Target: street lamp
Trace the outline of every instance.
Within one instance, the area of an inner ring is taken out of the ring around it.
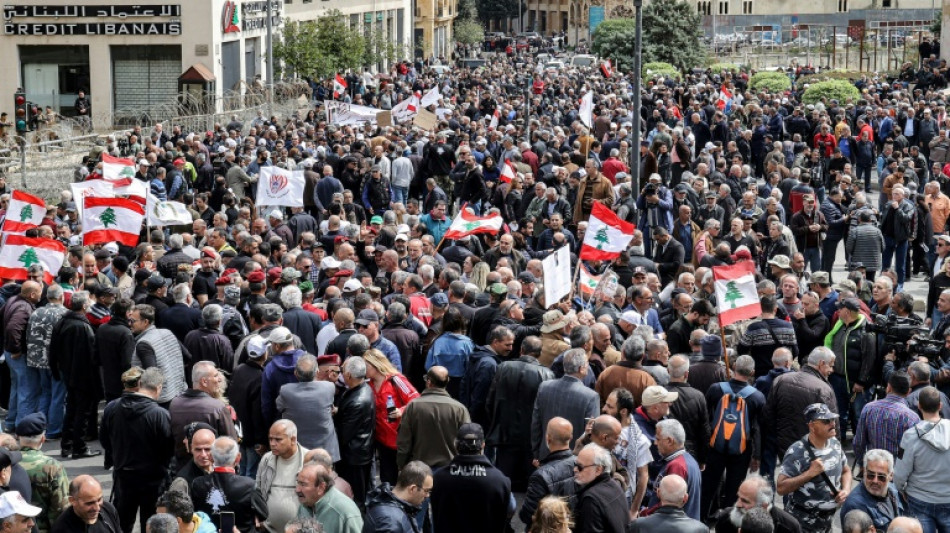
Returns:
[[[633,0],[634,4],[636,21],[635,40],[634,79],[633,90],[634,96],[633,100],[634,104],[633,131],[634,140],[633,147],[633,155],[631,159],[631,184],[634,190],[639,190],[641,178],[640,173],[640,149],[641,127],[641,79],[642,69],[641,65],[642,43],[642,8],[643,0]]]

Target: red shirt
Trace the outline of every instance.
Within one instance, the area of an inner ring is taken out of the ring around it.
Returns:
[[[403,374],[397,374],[383,381],[378,391],[374,386],[376,414],[376,433],[375,437],[377,441],[388,448],[395,450],[396,446],[398,430],[401,419],[397,419],[393,422],[388,421],[387,402],[387,397],[392,396],[396,407],[401,409],[412,400],[420,395]]]

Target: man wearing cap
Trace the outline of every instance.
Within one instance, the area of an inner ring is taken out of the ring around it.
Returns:
[[[106,456],[106,465],[113,466],[114,500],[123,531],[131,531],[138,515],[147,516],[154,513],[155,503],[165,478],[168,464],[173,456],[174,447],[170,413],[156,403],[163,385],[164,377],[159,369],[153,367],[143,372],[140,368],[132,369],[124,375],[128,380],[136,378],[133,382],[138,386],[135,391],[126,390],[114,406],[103,413],[101,440]]]
[[[284,212],[279,208],[274,208],[268,215],[268,221],[271,228],[266,235],[268,241],[273,236],[280,237],[283,242],[287,245],[288,249],[294,246],[296,242],[293,231],[288,225],[284,223]]]
[[[153,272],[148,278],[145,283],[148,294],[142,302],[152,307],[156,313],[163,311],[169,307],[167,296],[167,290],[168,282],[159,272]]]
[[[538,359],[542,366],[550,368],[555,358],[566,350],[570,348],[570,344],[565,341],[565,330],[572,320],[557,309],[553,309],[544,313],[542,317],[542,325],[540,330],[541,336],[541,352]]]
[[[360,312],[358,317],[355,321],[357,331],[365,336],[370,343],[371,348],[381,351],[400,373],[403,369],[402,358],[396,345],[384,337],[380,333],[380,319],[377,313],[371,309],[365,309]]]
[[[278,418],[276,402],[280,389],[284,384],[296,382],[295,370],[298,359],[307,352],[295,348],[294,335],[288,328],[280,326],[270,331],[267,339],[270,344],[269,351],[272,360],[266,366],[262,377],[261,394],[261,405],[264,421],[268,425]]]
[[[38,526],[40,533],[49,533],[51,522],[43,513],[43,509],[28,503],[18,491],[8,491],[0,496],[0,529],[4,533],[28,533]]]
[[[786,510],[802,524],[803,530],[819,532],[831,530],[833,518],[838,508],[846,500],[851,489],[852,479],[850,466],[836,435],[836,420],[838,416],[826,404],[816,403],[808,406],[804,412],[809,431],[803,438],[792,443],[785,455],[776,483],[778,493],[786,498]]]
[[[250,336],[246,344],[248,356],[246,362],[237,366],[232,375],[229,387],[228,396],[231,405],[241,423],[242,433],[240,474],[252,477],[256,475],[258,462],[267,449],[268,442],[267,425],[264,421],[261,406],[261,385],[264,366],[268,357],[267,339],[256,333]]]
[[[514,508],[515,503],[511,493],[510,481],[483,454],[485,443],[485,435],[481,425],[466,422],[459,429],[456,439],[457,454],[447,468],[442,468],[433,474],[433,491],[430,501],[432,508],[434,531],[456,531],[460,533],[494,531],[503,531]]]
[[[41,533],[48,533],[51,526],[68,504],[68,477],[62,464],[48,456],[41,449],[46,440],[46,418],[40,413],[34,413],[23,418],[15,428],[19,441],[22,458],[19,464],[26,470],[32,489],[32,502],[44,511],[37,518],[37,525]],[[12,493],[8,492],[4,496]]]
[[[341,459],[336,433],[332,420],[332,412],[336,390],[332,382],[316,379],[318,364],[317,358],[308,352],[297,359],[294,372],[297,382],[290,382],[281,387],[276,402],[277,413],[282,419],[294,420],[297,426],[297,440],[303,446],[309,449],[321,448],[327,450],[335,463]],[[320,357],[324,363],[339,363],[339,355],[325,355]]]
[[[63,511],[51,528],[51,533],[68,533],[76,531],[84,531],[88,533],[116,533],[123,529],[116,509],[112,503],[103,500],[103,492],[100,484],[92,475],[79,475],[69,484],[69,499],[70,507]]]
[[[851,419],[849,407],[853,404],[856,420],[866,402],[865,391],[874,384],[872,375],[877,357],[877,334],[865,330],[866,318],[861,311],[861,302],[855,298],[844,298],[838,302],[838,320],[824,338],[824,346],[832,350],[835,355],[834,369],[828,380],[835,392],[838,410],[841,415],[841,424],[844,429]]]

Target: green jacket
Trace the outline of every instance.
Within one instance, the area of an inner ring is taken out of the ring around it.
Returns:
[[[22,458],[19,464],[27,471],[33,491],[31,504],[44,509],[35,519],[37,527],[40,533],[46,533],[50,531],[52,525],[68,505],[69,479],[64,467],[60,462],[45,455],[42,451],[26,447],[21,450]]]
[[[355,503],[344,494],[334,487],[329,487],[323,497],[311,508],[300,504],[298,510],[298,518],[312,518],[321,523],[327,532],[346,533],[362,533],[363,521],[359,510]]]

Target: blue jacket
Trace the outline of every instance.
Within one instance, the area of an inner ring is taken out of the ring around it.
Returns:
[[[434,341],[427,355],[425,365],[426,370],[436,365],[445,367],[448,371],[450,377],[459,378],[465,375],[470,355],[475,347],[469,337],[453,333],[443,333]]]
[[[371,348],[378,350],[384,354],[387,358],[400,373],[403,372],[401,358],[398,349],[394,343],[385,338],[380,336],[375,343],[371,343]]]
[[[658,211],[657,216],[659,223],[663,225],[667,230],[672,231],[673,225],[673,219],[672,215],[673,205],[671,192],[665,187],[661,187],[658,192],[659,200],[657,207]],[[638,228],[649,228],[648,219],[648,211],[645,196],[641,194],[637,200],[637,207],[640,213]]]
[[[285,384],[298,382],[294,372],[297,360],[306,353],[302,350],[294,349],[275,355],[266,365],[263,372],[261,387],[261,408],[265,423],[269,427],[277,418],[276,399],[279,394],[281,386]]]
[[[489,426],[487,407],[486,408],[488,394],[498,367],[499,362],[498,357],[489,346],[477,346],[471,354],[468,366],[460,384],[459,400],[468,408],[473,422],[481,424],[483,428]]]
[[[437,220],[432,218],[431,214],[426,214],[420,217],[420,221],[424,224],[430,234],[433,238],[436,244],[440,242],[450,226],[453,220],[445,216],[442,220]]]
[[[870,516],[875,527],[879,531],[886,531],[891,521],[895,518],[904,514],[904,509],[896,488],[892,482],[888,487],[888,496],[882,499],[870,494],[862,483],[855,483],[855,487],[848,496],[840,511],[840,515],[843,527],[845,515],[851,510],[858,509],[865,512]]]

